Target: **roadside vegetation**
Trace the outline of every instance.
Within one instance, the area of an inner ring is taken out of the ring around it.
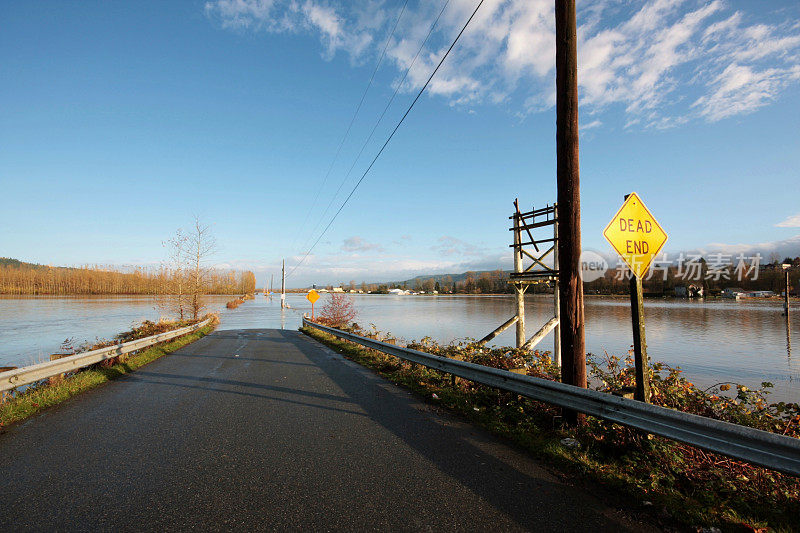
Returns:
[[[236,309],[247,300],[254,299],[254,294],[247,294],[237,297],[237,298],[226,303],[226,308],[231,309]]]
[[[230,309],[234,309],[238,308],[241,304],[245,302],[245,300],[243,297],[239,297],[235,299],[227,302],[226,304],[226,308]]]
[[[353,302],[347,295],[334,293],[327,298],[316,320],[320,323],[327,326],[339,328],[346,327],[353,322],[358,315]]]
[[[724,531],[800,531],[800,479],[703,451],[697,448],[591,417],[580,428],[561,426],[560,408],[458,378],[369,349],[310,328],[301,328],[304,332],[391,381],[409,388],[433,402],[514,441],[539,457],[622,490],[656,515],[678,520],[691,527],[722,527]],[[684,377],[680,369],[658,363],[651,366],[652,403],[674,409],[800,438],[800,406],[795,403],[768,403],[770,384],[765,382],[758,391],[733,383],[721,383],[702,391]],[[559,380],[559,369],[551,362],[548,352],[527,352],[511,348],[481,348],[468,341],[442,345],[427,338],[408,344],[408,348],[551,380]],[[631,354],[621,357],[606,355],[589,359],[590,380],[598,390],[623,396],[634,386],[634,366]],[[379,332],[373,327],[365,332],[355,323],[345,329],[376,339],[391,340],[392,335]]]
[[[197,320],[145,322],[129,331],[117,335],[114,340],[99,342],[90,346],[86,345],[73,349],[69,338],[62,346],[67,355],[104,347],[123,342],[127,342],[192,325],[206,318],[212,318],[212,323],[192,333],[158,344],[137,352],[122,355],[59,377],[44,380],[0,399],[0,431],[11,424],[23,420],[48,408],[63,402],[74,396],[134,371],[151,362],[165,355],[173,352],[199,339],[213,331],[219,321],[215,315],[208,315]]]

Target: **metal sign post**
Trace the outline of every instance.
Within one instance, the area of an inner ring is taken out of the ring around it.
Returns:
[[[650,395],[649,362],[646,343],[644,315],[642,282],[640,277],[631,274],[630,283],[630,294],[635,370],[635,375],[636,385],[634,393],[634,399],[649,403]]]
[[[630,293],[636,385],[634,399],[641,401],[650,402],[649,365],[645,333],[642,278],[647,273],[654,258],[661,250],[667,239],[667,235],[636,193],[625,195],[625,201],[614,217],[604,230],[603,235],[631,270]]]

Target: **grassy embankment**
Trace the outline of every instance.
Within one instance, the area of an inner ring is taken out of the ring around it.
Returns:
[[[137,353],[123,355],[91,366],[70,374],[63,378],[56,377],[36,384],[0,402],[0,431],[12,423],[18,422],[69,399],[74,396],[134,371],[159,358],[175,351],[209,334],[216,327],[217,321],[215,317],[212,323],[194,332],[148,348]],[[186,326],[192,323],[146,323],[141,326],[118,336],[118,341],[125,342]],[[98,348],[111,343],[101,343],[90,348]]]
[[[720,526],[725,531],[762,531],[762,527],[778,531],[800,531],[800,480],[678,443],[589,417],[582,428],[559,427],[559,408],[457,378],[368,349],[309,328],[300,328],[303,332],[386,378],[413,391],[431,402],[456,413],[500,436],[510,439],[530,452],[565,471],[595,480],[623,494],[649,512],[670,522],[676,520],[692,527]],[[800,419],[796,414],[797,404],[763,404],[763,392],[721,383],[713,392],[702,391],[680,376],[680,370],[668,368],[668,376],[659,375],[665,365],[653,365],[654,403],[796,436]],[[471,348],[466,344],[441,347],[424,338],[420,343],[408,344],[412,348],[509,370],[520,365],[520,353],[508,348],[490,350]],[[629,386],[632,370],[625,362],[611,356],[607,361],[591,363],[593,376],[602,380],[605,392]],[[527,374],[548,379],[556,379],[558,371],[544,354],[535,353],[528,361]],[[560,443],[566,437],[577,439],[581,446],[576,449]],[[724,397],[719,391],[733,391],[735,397]]]

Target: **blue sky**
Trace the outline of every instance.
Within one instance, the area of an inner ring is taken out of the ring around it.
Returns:
[[[475,5],[475,1],[451,0],[363,155],[346,173],[445,2],[408,1],[356,120],[327,179],[326,173],[404,2],[243,0],[217,0],[205,2],[2,2],[0,14],[0,255],[48,264],[156,264],[166,258],[160,243],[198,214],[213,226],[219,246],[217,265],[254,269],[262,282],[284,257],[292,268],[309,245],[329,201],[334,211],[360,176]],[[719,250],[800,255],[800,5],[795,1],[611,0],[579,3],[583,247],[607,251],[601,232],[628,191],[637,190],[669,234],[666,250]],[[554,56],[551,0],[487,1],[455,49],[359,189],[304,264],[293,273],[289,285],[406,278],[417,274],[510,266],[507,225],[513,199],[536,206],[555,201]]]

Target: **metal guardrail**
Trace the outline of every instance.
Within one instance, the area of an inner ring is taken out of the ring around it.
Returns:
[[[69,356],[59,359],[12,370],[0,373],[0,392],[7,391],[48,378],[79,369],[117,356],[136,351],[191,333],[209,324],[212,319],[207,319],[196,324],[136,340]]]
[[[800,477],[800,439],[768,432],[696,415],[592,390],[461,361],[389,344],[312,322],[303,317],[303,324],[369,348],[472,381],[519,394],[530,398],[577,411],[695,446],[710,451]]]

